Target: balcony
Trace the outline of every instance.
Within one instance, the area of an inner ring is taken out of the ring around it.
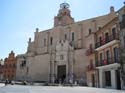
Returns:
[[[119,63],[119,58],[113,58],[115,57],[107,59],[101,60],[96,62],[96,67],[108,65],[116,63]]]
[[[91,49],[87,49],[85,53],[86,56],[89,56],[94,53],[94,49],[90,48]]]
[[[91,71],[95,70],[95,66],[92,64],[93,65],[88,65],[87,68],[88,73],[90,71]]]
[[[118,43],[119,42],[119,38],[117,32],[116,35],[111,35],[106,38],[103,38],[99,43],[98,41],[95,45],[95,50],[97,50],[97,51],[105,48],[109,46],[115,44],[113,43]]]

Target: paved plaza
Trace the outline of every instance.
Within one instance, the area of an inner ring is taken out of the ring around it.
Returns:
[[[125,91],[121,90],[107,89],[96,88],[86,87],[70,87],[56,86],[28,86],[14,85],[9,85],[5,86],[4,84],[0,84],[0,93],[125,93]]]

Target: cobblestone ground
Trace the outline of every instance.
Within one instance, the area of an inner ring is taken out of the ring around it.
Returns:
[[[121,90],[107,89],[98,88],[84,87],[70,87],[56,86],[58,87],[50,86],[28,86],[14,85],[9,85],[5,86],[4,84],[0,84],[0,93],[125,93],[125,91]]]

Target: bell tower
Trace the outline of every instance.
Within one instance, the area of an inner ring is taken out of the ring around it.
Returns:
[[[60,3],[60,8],[58,13],[57,16],[54,17],[54,27],[57,26],[62,25],[62,26],[70,24],[74,22],[74,20],[71,16],[69,8],[70,7],[68,3],[62,3],[61,5]]]

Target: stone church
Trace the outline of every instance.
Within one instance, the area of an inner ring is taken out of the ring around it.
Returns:
[[[75,22],[73,17],[71,16],[71,12],[69,8],[69,4],[67,3],[62,3],[58,12],[57,16],[54,17],[54,24],[53,28],[42,31],[40,31],[37,27],[34,36],[34,40],[31,40],[31,38],[29,38],[27,51],[25,54],[21,54],[17,56],[17,68],[16,79],[19,80],[39,81],[44,82],[49,82],[53,83],[58,80],[67,81],[67,83],[69,79],[80,81],[78,80],[82,80],[83,84],[86,85],[90,86],[94,85],[92,83],[96,86],[97,86],[95,71],[89,72],[87,72],[87,67],[90,63],[92,61],[93,66],[95,63],[95,57],[93,53],[91,56],[86,56],[86,51],[90,48],[94,49],[95,40],[94,39],[94,32],[95,32],[109,22],[116,17],[116,14],[113,7],[110,8],[110,12],[108,14],[101,16],[77,22]]]

